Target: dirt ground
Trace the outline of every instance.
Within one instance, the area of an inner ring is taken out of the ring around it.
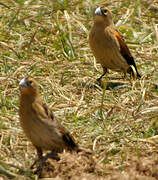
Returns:
[[[99,163],[96,158],[92,154],[88,154],[84,152],[78,153],[80,154],[74,153],[63,152],[63,153],[58,156],[60,156],[60,160],[58,161],[50,159],[49,158],[43,166],[41,172],[39,172],[39,176],[42,178],[52,178],[58,180],[63,180],[61,179],[70,180],[68,179],[75,180],[88,180],[93,179],[100,180],[104,179],[111,180],[137,180],[135,179],[142,180],[157,180],[158,178],[158,154],[156,153],[152,153],[147,155],[143,155],[143,153],[138,156],[133,156],[123,162],[121,166],[115,167],[110,166],[105,164],[104,165]]]

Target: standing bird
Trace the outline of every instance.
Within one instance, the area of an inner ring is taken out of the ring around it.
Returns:
[[[132,74],[133,77],[137,77],[139,78],[141,77],[137,70],[137,68],[133,58],[124,40],[119,33],[115,28],[112,18],[112,14],[110,10],[108,8],[104,7],[99,7],[95,10],[94,15],[94,24],[90,32],[89,37],[89,41],[90,47],[96,59],[101,65],[103,69],[103,74],[96,80],[100,80],[106,73],[108,68],[109,69],[119,72],[121,71],[126,75],[127,72],[131,74]]]
[[[65,149],[70,150],[79,151],[79,146],[75,143],[73,138],[69,133],[54,116],[52,112],[47,108],[46,104],[42,102],[40,95],[39,89],[36,80],[30,77],[26,77],[21,80],[19,84],[20,86],[20,106],[19,110],[20,122],[23,129],[26,135],[31,141],[32,143],[35,147],[37,151],[38,159],[42,159],[43,150],[51,150],[52,154],[56,155],[58,152],[62,152]]]

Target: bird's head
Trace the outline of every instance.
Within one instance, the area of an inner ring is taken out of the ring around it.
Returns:
[[[102,23],[106,25],[107,26],[113,24],[112,18],[112,14],[110,10],[107,8],[103,6],[102,7],[98,7],[94,12],[94,22],[97,23]]]
[[[25,78],[21,79],[20,83],[19,83],[21,94],[26,95],[28,95],[37,96],[39,92],[37,81],[33,78],[31,77],[23,77]]]

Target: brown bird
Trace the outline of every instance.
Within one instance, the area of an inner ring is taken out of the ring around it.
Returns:
[[[20,122],[23,129],[26,135],[31,141],[32,143],[35,147],[37,151],[38,157],[39,159],[42,158],[43,150],[51,150],[53,155],[54,154],[58,154],[56,153],[61,152],[65,149],[70,150],[79,151],[79,147],[78,146],[75,142],[73,138],[69,133],[54,116],[52,112],[48,109],[45,103],[43,103],[42,98],[41,100],[39,89],[36,80],[31,77],[24,77],[20,82],[20,106],[19,110]]]
[[[112,18],[112,14],[110,10],[108,8],[104,7],[99,7],[95,10],[94,15],[94,24],[90,32],[89,37],[89,41],[90,47],[96,59],[101,65],[103,69],[103,74],[97,79],[100,80],[106,73],[108,68],[109,69],[119,72],[123,72],[126,76],[126,73],[130,73],[133,77],[137,76],[136,77],[140,78],[141,76],[138,72],[134,59],[131,54],[124,40],[116,29],[115,30],[114,24]]]

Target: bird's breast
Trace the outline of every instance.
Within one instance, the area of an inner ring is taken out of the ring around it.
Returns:
[[[109,35],[109,31],[106,31],[102,29],[97,29],[93,28],[91,32],[89,38],[89,40],[90,46],[95,57],[98,62],[101,63],[102,67],[108,68],[111,69],[118,71],[126,71],[129,67],[125,60],[122,56],[118,45],[116,39]]]

